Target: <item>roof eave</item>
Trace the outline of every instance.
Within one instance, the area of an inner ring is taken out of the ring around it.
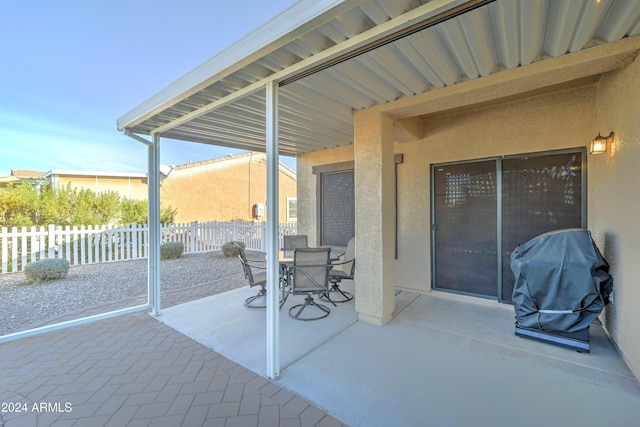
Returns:
[[[306,0],[297,2],[256,29],[221,51],[214,56],[122,116],[117,119],[118,130],[122,130],[134,127],[161,111],[194,94],[218,80],[275,50],[342,12],[356,6],[365,0]]]

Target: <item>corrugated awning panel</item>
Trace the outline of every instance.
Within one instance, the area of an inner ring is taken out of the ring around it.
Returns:
[[[640,34],[640,2],[635,0],[538,0],[497,0],[486,5],[340,63],[282,87],[280,114],[280,145],[284,153],[293,154],[353,143],[353,112],[491,74],[574,52],[596,45]],[[413,0],[364,0],[352,9],[333,18],[286,44],[207,86],[132,128],[133,132],[146,133],[244,88],[322,52],[428,2]],[[162,133],[167,137],[259,150],[264,148],[264,94],[260,90]]]

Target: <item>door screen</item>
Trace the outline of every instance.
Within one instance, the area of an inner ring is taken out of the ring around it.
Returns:
[[[434,174],[435,204],[435,287],[453,291],[497,297],[496,226],[497,210],[496,195],[496,161],[477,162],[435,167]]]
[[[510,256],[515,247],[542,233],[565,228],[585,227],[583,202],[584,198],[583,152],[568,152],[555,154],[531,155],[502,159],[433,166],[433,250],[434,288],[482,296],[494,297],[510,303],[513,289],[514,278],[510,268]]]
[[[322,173],[321,178],[321,245],[332,246],[346,246],[349,240],[355,236],[355,213],[354,190],[354,176],[353,171],[342,171],[344,172]]]
[[[502,240],[503,251],[502,270],[503,274],[502,299],[510,302],[515,279],[510,268],[510,256],[516,246],[548,231],[569,228],[579,228],[583,226],[582,205],[582,153],[568,153],[521,158],[508,159],[502,160]]]

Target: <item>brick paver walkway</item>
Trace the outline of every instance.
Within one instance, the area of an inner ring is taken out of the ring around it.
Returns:
[[[0,344],[0,427],[29,426],[238,426],[342,426],[339,421],[302,399],[172,329],[143,312],[139,312]],[[242,276],[236,276],[223,280],[163,294],[163,307],[169,306],[221,292],[244,285]],[[124,307],[121,302],[113,305],[92,308],[80,313],[84,316]],[[126,306],[144,303],[145,299],[130,303]]]

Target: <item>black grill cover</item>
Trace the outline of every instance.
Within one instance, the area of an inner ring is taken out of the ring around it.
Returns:
[[[609,300],[613,285],[613,280],[609,273],[609,265],[602,256],[592,239],[590,232],[584,229],[567,229],[542,234],[517,247],[511,255],[511,268],[515,277],[515,282],[512,296],[516,317],[516,325],[525,328],[562,332],[574,332],[586,329],[595,320]]]

